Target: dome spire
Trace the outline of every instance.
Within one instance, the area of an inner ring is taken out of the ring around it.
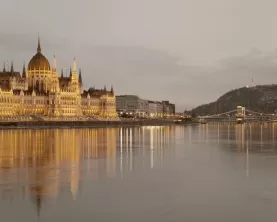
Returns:
[[[40,38],[39,33],[38,35],[38,41],[37,52],[41,52]]]
[[[40,37],[38,36],[37,52],[32,58],[28,64],[28,70],[41,70],[50,71],[52,70],[49,62],[45,56],[41,53],[42,49],[41,51]]]

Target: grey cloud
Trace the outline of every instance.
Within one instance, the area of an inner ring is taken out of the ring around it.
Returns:
[[[272,22],[276,13],[277,1],[270,0],[265,5],[263,1],[256,1],[254,5],[252,0],[200,0],[196,1],[190,0],[137,0],[133,1],[127,0],[81,0],[77,1],[69,0],[49,0],[45,1],[29,0],[10,0],[1,5],[0,22],[0,67],[3,61],[13,60],[17,71],[22,69],[23,60],[28,61],[36,51],[38,31],[41,37],[43,52],[52,64],[53,55],[56,54],[58,70],[72,65],[73,57],[76,56],[77,64],[82,70],[86,87],[93,85],[97,87],[114,84],[117,94],[137,94],[144,98],[161,100],[165,98],[176,103],[180,110],[211,101],[230,89],[250,84],[253,77],[258,84],[275,83],[277,74],[276,60],[277,52],[264,51],[276,48],[276,37],[277,33]],[[253,47],[257,47],[242,56],[238,57]],[[257,16],[257,10],[261,16]]]
[[[277,83],[277,60],[276,62],[277,55],[276,51],[269,52],[258,50],[252,50],[244,56],[232,57],[220,60],[212,70],[208,67],[206,71],[201,67],[183,67],[185,73],[189,73],[187,77],[179,78],[179,82],[171,81],[168,82],[170,86],[170,90],[181,91],[189,98],[193,98],[193,101],[187,98],[187,105],[192,105],[194,106],[213,101],[217,99],[222,94],[232,89],[252,84],[252,79],[254,79],[254,84],[272,84]],[[186,107],[186,103],[183,101],[181,106],[185,108]],[[200,70],[203,75],[197,75]]]
[[[243,56],[231,57],[220,60],[215,66],[179,65],[180,57],[171,55],[162,50],[149,49],[142,47],[120,46],[87,46],[83,44],[77,54],[77,65],[82,68],[83,78],[85,82],[85,87],[95,86],[100,88],[106,85],[109,87],[113,84],[117,94],[138,94],[143,98],[161,100],[169,100],[177,104],[177,108],[180,110],[191,108],[200,104],[209,102],[215,100],[222,94],[229,90],[246,85],[250,85],[253,77],[257,84],[268,84],[277,82],[277,51],[267,52],[255,49],[251,51]],[[0,46],[0,50],[9,48],[8,53],[0,55],[0,59],[3,61],[11,58],[15,60],[19,70],[21,70],[22,64],[22,60],[28,60],[36,50],[36,39],[25,36],[2,35],[1,42],[5,44]],[[59,38],[55,41],[49,38],[42,42],[42,46],[50,62],[52,62],[51,54],[57,53],[58,70],[64,67],[70,67],[75,52],[75,48],[70,46],[70,42],[65,39]],[[21,50],[17,50],[21,46]],[[26,59],[26,54],[29,55]]]
[[[15,68],[21,71],[24,60],[27,63],[36,52],[38,35],[26,34],[9,34],[0,32],[0,51],[6,53],[0,53],[0,67],[0,69],[3,63],[1,61],[9,61],[13,60]],[[69,67],[72,62],[74,55],[72,48],[70,45],[68,38],[56,37],[58,38],[50,37],[46,38],[42,35],[41,40],[42,50],[50,62],[52,62],[54,54],[58,55],[59,60],[61,67]]]
[[[20,52],[27,52],[34,51],[35,48],[36,50],[38,35],[16,34],[10,34],[0,33],[0,43],[1,47],[6,48],[4,49]],[[41,36],[42,47],[48,51],[54,51],[63,49],[63,50],[70,45],[67,38],[57,38],[53,39],[49,38],[45,39]]]
[[[6,49],[15,50],[13,49],[20,50],[24,50],[29,49],[32,43],[30,36],[23,34],[12,34],[0,32],[0,43],[1,47],[5,47]]]
[[[157,50],[142,48],[144,47],[110,46],[97,46],[82,50],[82,53],[89,58],[91,62],[95,64],[98,68],[107,69],[111,69],[115,72],[120,75],[124,74],[128,76],[141,76],[139,77],[155,76],[176,75],[176,73],[181,72],[180,67],[177,63],[180,57],[174,57],[165,52]]]

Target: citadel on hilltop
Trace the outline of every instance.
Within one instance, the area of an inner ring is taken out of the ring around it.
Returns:
[[[81,69],[77,75],[77,65],[74,57],[72,69],[70,67],[70,73],[69,77],[64,76],[62,70],[59,77],[57,70],[56,58],[54,58],[52,69],[48,60],[42,53],[40,39],[38,39],[37,53],[32,57],[26,69],[24,64],[22,75],[14,70],[13,63],[11,63],[10,70],[6,70],[5,65],[0,73],[0,116],[3,118],[13,116],[36,116],[41,118],[76,117],[89,116],[99,120],[106,119],[117,119],[115,97],[113,88],[108,91],[105,86],[104,89],[89,88],[87,91],[83,89]]]

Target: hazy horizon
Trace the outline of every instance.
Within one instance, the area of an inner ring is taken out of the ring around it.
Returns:
[[[266,1],[234,0],[130,0],[98,0],[62,1],[9,0],[1,4],[2,11],[0,15],[0,69],[5,60],[13,61],[16,70],[21,71],[24,60],[26,65],[36,51],[38,32],[40,36],[43,53],[52,65],[54,53],[56,55],[58,71],[65,67],[69,69],[75,55],[77,66],[81,68],[85,87],[94,86],[98,88],[114,86],[116,94],[134,94],[149,100],[168,100],[175,103],[178,111],[189,109],[201,104],[213,101],[229,90],[252,84],[252,79],[258,84],[268,84],[277,83],[277,30],[274,25],[277,18],[275,10],[277,2],[270,0]]]

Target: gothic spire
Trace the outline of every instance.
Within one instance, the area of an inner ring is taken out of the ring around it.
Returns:
[[[106,88],[106,84],[104,87],[104,91],[106,92],[107,91]]]
[[[113,84],[112,86],[111,84],[111,90],[112,96],[114,93]]]
[[[61,71],[61,78],[63,78],[64,77],[63,72],[63,68]]]
[[[82,84],[82,80],[81,69],[79,69],[79,84]]]
[[[13,73],[14,72],[13,61],[12,59],[11,64],[11,71],[9,72]]]
[[[53,72],[56,72],[56,67],[57,69],[56,65],[57,67],[56,62],[56,58],[54,54],[53,68]]]
[[[25,67],[25,63],[24,61],[23,67],[22,78],[26,78],[26,71]]]
[[[6,72],[5,63],[4,61],[3,72]]]
[[[69,76],[71,79],[72,75],[72,70],[70,66],[70,76]]]
[[[38,42],[37,51],[38,53],[41,52],[40,38],[38,35]]]

